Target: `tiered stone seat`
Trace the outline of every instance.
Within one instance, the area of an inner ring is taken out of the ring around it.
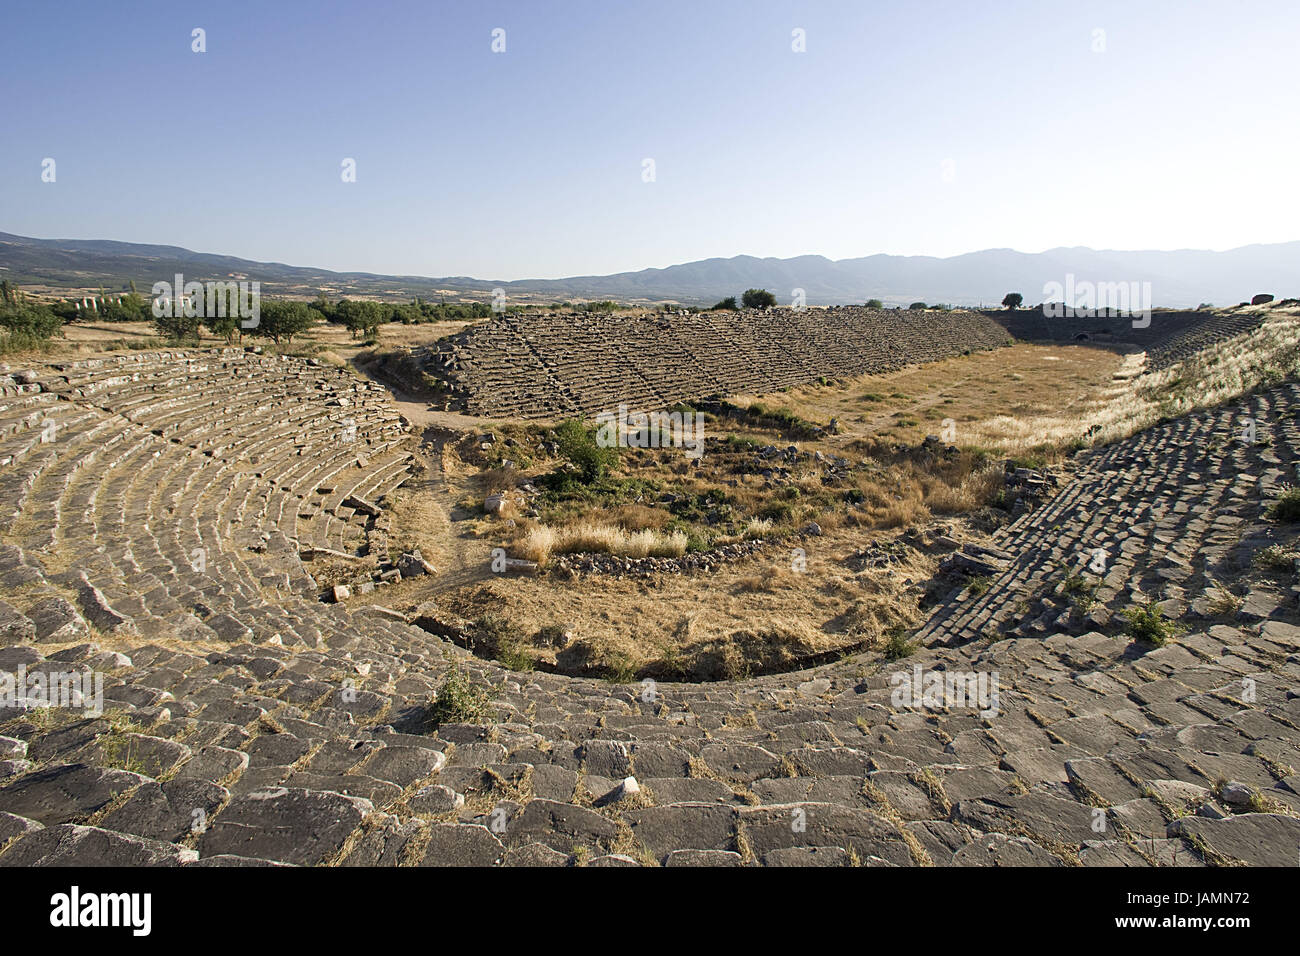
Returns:
[[[923,640],[960,643],[995,634],[1041,634],[1070,625],[1070,596],[1060,589],[1073,574],[1075,588],[1093,598],[1086,614],[1075,615],[1074,628],[1106,624],[1138,595],[1189,600],[1236,568],[1233,548],[1249,515],[1258,516],[1258,502],[1294,476],[1292,462],[1300,458],[1299,432],[1290,415],[1300,395],[1292,384],[1252,396],[1247,400],[1157,426],[1126,441],[1076,457],[1080,470],[1047,506],[1025,514],[996,533],[992,544],[1010,556],[1005,568],[978,599],[950,604],[922,630]],[[1247,422],[1253,422],[1255,441],[1245,441]]]
[[[122,614],[135,629],[174,625],[179,614],[192,626],[194,615],[166,589],[174,581],[188,602],[204,593],[202,619],[212,618],[233,634],[245,630],[231,614],[238,605],[261,602],[261,587],[303,588],[310,578],[298,561],[266,567],[244,547],[232,552],[217,523],[231,490],[239,489],[244,519],[256,485],[227,483],[233,472],[257,478],[261,467],[275,481],[254,523],[273,515],[294,544],[356,550],[364,545],[366,517],[322,515],[319,521],[306,519],[302,502],[317,491],[325,467],[353,488],[383,495],[405,479],[408,454],[396,446],[405,429],[387,406],[375,403],[376,390],[340,370],[238,350],[216,350],[204,353],[139,354],[52,367],[39,384],[67,421],[57,420],[46,451],[2,477],[17,486],[16,511],[30,498],[43,505],[39,514],[29,514],[17,540],[34,553],[71,554],[92,544],[98,557],[87,573],[92,585],[130,605],[137,614]],[[149,594],[132,598],[122,566],[129,570],[140,569],[158,577],[164,587],[152,596],[160,613],[151,611]],[[167,516],[166,529],[154,528],[158,514]],[[178,580],[198,575],[198,589]],[[210,498],[221,498],[222,507],[211,508]]]
[[[825,377],[838,378],[893,369],[1007,343],[1008,337],[997,324],[974,312],[942,313],[838,307],[832,309],[748,311],[733,314],[665,315],[600,314],[503,316],[473,327],[441,344],[428,360],[427,371],[442,378],[468,411],[475,414],[537,418],[576,412],[588,415],[625,405],[642,411],[719,394],[772,391]]]
[[[1147,353],[1146,369],[1153,370],[1165,367],[1229,339],[1257,328],[1264,320],[1264,312],[1235,313],[1166,310],[1152,311],[1149,322],[1141,319],[1136,327],[1131,317],[1099,315],[1093,317],[1073,316],[1049,317],[1040,308],[1011,311],[991,311],[982,313],[1003,327],[1016,339],[1031,342],[1074,342],[1105,345],[1110,344],[1141,348]]]
[[[960,591],[941,603],[917,636],[918,652],[894,664],[869,655],[802,672],[722,684],[623,684],[503,670],[377,607],[321,603],[297,551],[304,541],[335,541],[350,494],[377,502],[407,474],[399,423],[384,402],[341,372],[296,361],[223,351],[158,354],[41,370],[50,392],[13,392],[15,421],[29,403],[68,425],[56,440],[0,466],[0,483],[15,480],[29,492],[0,532],[0,671],[101,673],[107,713],[43,717],[0,707],[0,866],[51,863],[230,865],[252,862],[360,865],[847,865],[1289,865],[1300,837],[1300,632],[1295,586],[1253,571],[1251,592],[1234,618],[1197,617],[1200,596],[1213,576],[1244,565],[1249,543],[1297,537],[1264,517],[1265,506],[1300,461],[1300,389],[1289,383],[1221,409],[1165,424],[1089,455],[1057,496],[995,537],[1008,568],[979,599]],[[894,704],[894,674],[912,672],[997,672],[996,714],[958,706],[934,711]],[[1139,591],[1191,626],[1159,650],[1134,647],[1107,621]],[[490,720],[426,726],[425,708],[452,667],[490,693]],[[1097,604],[1078,627],[1049,598],[1079,565],[1098,582]],[[1233,440],[1241,416],[1255,418],[1262,445]],[[358,419],[354,441],[339,437],[338,408]],[[1095,547],[1108,555],[1103,573],[1085,569]],[[667,386],[646,372],[647,392],[664,401]],[[256,401],[239,402],[232,383],[247,383]]]

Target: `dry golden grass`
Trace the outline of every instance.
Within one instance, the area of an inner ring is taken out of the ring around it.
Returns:
[[[1099,427],[1094,442],[1107,442],[1126,437],[1151,425],[1162,418],[1179,416],[1195,410],[1215,406],[1259,387],[1277,383],[1300,372],[1300,318],[1280,314],[1272,317],[1256,330],[1198,354],[1187,360],[1139,379],[1130,393],[1112,404],[1105,414],[1087,424]]]
[[[798,586],[799,578],[793,571],[784,567],[778,567],[771,570],[741,578],[735,585],[735,593],[759,593],[772,594],[789,588]]]
[[[671,667],[650,667],[650,671],[669,678],[675,677],[693,680],[736,680],[767,671],[789,669],[808,657],[836,649],[835,639],[816,628],[807,619],[797,616],[775,615],[764,618],[763,623],[711,636],[681,648]]]
[[[1180,363],[1143,375],[1144,355],[1131,355],[1120,361],[1110,379],[1088,395],[1064,399],[1032,416],[1000,414],[963,424],[958,429],[961,443],[996,449],[1013,455],[1043,446],[1064,447],[1077,440],[1099,445],[1127,437],[1166,417],[1176,417],[1201,408],[1213,407],[1259,386],[1282,380],[1300,367],[1300,319],[1280,313],[1269,318],[1260,328],[1200,353]]]
[[[792,668],[841,650],[881,647],[891,632],[918,623],[921,584],[933,574],[937,558],[909,549],[901,561],[887,568],[860,570],[852,556],[864,543],[861,529],[842,527],[799,542],[806,553],[805,564],[796,570],[789,550],[775,546],[752,558],[719,567],[707,577],[663,573],[650,578],[615,578],[595,574],[561,582],[550,576],[503,579],[485,572],[467,584],[439,588],[440,581],[411,580],[410,587],[435,591],[438,605],[471,621],[491,616],[504,618],[525,639],[514,645],[510,667],[526,656],[539,668],[622,681],[651,677],[664,680],[717,680]],[[526,639],[541,630],[570,635],[566,643]],[[413,590],[403,595],[412,605],[426,598]],[[896,537],[896,532],[883,532],[873,539],[883,544]]]
[[[402,552],[418,549],[424,558],[442,568],[444,544],[447,535],[448,519],[444,503],[434,496],[414,488],[402,488],[389,496],[387,508],[391,517],[391,531],[389,535],[390,550],[396,555]]]
[[[989,503],[1002,490],[1004,483],[1003,469],[998,462],[981,466],[972,465],[970,470],[947,477],[917,476],[916,481],[920,485],[925,506],[932,512],[938,514],[959,514],[973,511]]]
[[[648,528],[630,532],[616,525],[583,522],[567,527],[555,527],[543,524],[530,524],[512,544],[510,549],[515,556],[535,561],[544,567],[554,554],[600,553],[632,558],[657,557],[678,557],[685,553],[688,542],[687,536],[679,531],[665,533]]]
[[[627,531],[632,532],[646,530],[662,530],[669,520],[669,515],[662,510],[638,504],[621,506],[610,514],[610,521]]]
[[[1064,417],[1084,403],[1091,403],[1099,391],[1113,385],[1113,376],[1123,359],[1109,350],[1077,345],[1045,346],[1020,343],[993,352],[961,356],[880,375],[863,375],[835,387],[809,385],[774,394],[743,396],[739,402],[757,401],[771,409],[785,409],[804,419],[823,423],[835,418],[845,439],[871,438],[916,444],[929,434],[941,434],[944,419],[951,419],[956,432],[953,444],[984,447],[1013,455],[1039,442],[1035,422],[1042,417]],[[1023,423],[1022,447],[1006,447],[975,430],[979,423],[999,417]]]

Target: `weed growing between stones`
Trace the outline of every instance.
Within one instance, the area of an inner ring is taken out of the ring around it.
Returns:
[[[534,659],[525,651],[525,637],[512,622],[498,615],[485,615],[474,622],[472,634],[472,649],[499,662],[514,671],[528,671],[534,668]]]
[[[1222,617],[1229,617],[1235,615],[1242,605],[1244,599],[1234,594],[1221,584],[1207,577],[1207,602],[1206,609],[1211,616]]]
[[[1277,521],[1291,523],[1300,521],[1300,488],[1290,488],[1281,495],[1268,509],[1268,515]]]
[[[1145,604],[1126,610],[1123,615],[1128,622],[1124,633],[1136,641],[1157,647],[1165,646],[1169,639],[1182,632],[1184,627],[1177,622],[1166,619],[1156,601],[1150,601]]]
[[[883,652],[886,659],[890,661],[898,660],[912,655],[916,651],[916,647],[908,639],[906,630],[892,630],[888,636],[883,646]]]
[[[489,698],[485,689],[475,684],[465,672],[458,668],[453,668],[444,679],[426,713],[426,722],[435,729],[445,723],[476,723],[487,719]]]
[[[1281,545],[1274,544],[1263,549],[1255,555],[1252,564],[1262,569],[1278,573],[1292,573],[1295,569],[1297,557],[1296,552]]]

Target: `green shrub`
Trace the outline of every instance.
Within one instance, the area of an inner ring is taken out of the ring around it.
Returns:
[[[49,350],[53,346],[49,339],[32,335],[24,332],[0,332],[0,355],[7,355],[19,353]]]
[[[1297,556],[1296,552],[1276,544],[1264,548],[1253,557],[1253,565],[1273,572],[1286,573],[1294,570]]]
[[[484,721],[488,714],[489,699],[486,690],[473,683],[469,676],[457,667],[449,671],[426,712],[426,719],[435,729],[445,723],[478,723]]]
[[[1287,522],[1295,522],[1300,521],[1300,488],[1291,488],[1276,500],[1268,509],[1269,516],[1276,520]]]
[[[757,517],[771,521],[775,524],[790,524],[795,520],[795,508],[787,502],[777,502],[768,502],[758,510]]]
[[[1047,464],[1046,458],[1040,454],[1035,454],[1031,453],[1018,456],[1008,459],[1010,465],[1014,468],[1024,468],[1036,471],[1043,469]]]
[[[1158,647],[1165,645],[1170,638],[1175,636],[1184,629],[1181,624],[1166,619],[1155,600],[1128,609],[1123,613],[1127,622],[1125,633],[1134,640]]]
[[[1063,593],[1071,595],[1081,593],[1088,588],[1088,580],[1083,575],[1077,572],[1070,572],[1062,583],[1061,589]]]
[[[566,630],[561,626],[552,624],[543,626],[536,631],[532,639],[535,645],[546,647],[563,646],[566,641]]]
[[[0,304],[0,327],[12,335],[25,337],[29,340],[45,340],[57,333],[62,325],[62,320],[46,306],[21,300],[17,302]]]
[[[616,447],[602,447],[598,444],[595,429],[589,429],[578,419],[567,419],[555,428],[556,438],[561,455],[577,468],[584,483],[590,484],[604,478],[618,462],[619,454]]]
[[[523,634],[506,618],[495,615],[485,615],[476,621],[471,635],[476,649],[503,664],[512,670],[521,671],[533,670],[535,663],[534,658],[525,651]]]
[[[894,629],[889,634],[883,648],[885,659],[892,661],[908,657],[915,653],[916,647],[907,638],[906,630]]]

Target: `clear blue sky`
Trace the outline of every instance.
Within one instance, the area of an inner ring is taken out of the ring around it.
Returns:
[[[1099,2],[928,0],[655,0],[280,2],[48,2],[7,4],[0,81],[7,116],[0,146],[0,231],[52,238],[113,238],[343,270],[506,279],[608,273],[718,256],[821,254],[838,259],[876,253],[947,255],[991,247],[1223,248],[1300,238],[1300,93],[1294,54],[1300,19],[1297,0],[1126,0]],[[357,160],[357,182],[340,181],[343,158]],[[207,53],[190,51],[194,27],[206,30]],[[41,183],[41,162],[56,159],[57,182]],[[492,53],[492,29],[506,30],[506,53]],[[795,28],[806,31],[806,53],[791,50]],[[645,158],[655,160],[656,182],[642,182]],[[1094,52],[1096,29],[1104,30],[1105,52]]]

